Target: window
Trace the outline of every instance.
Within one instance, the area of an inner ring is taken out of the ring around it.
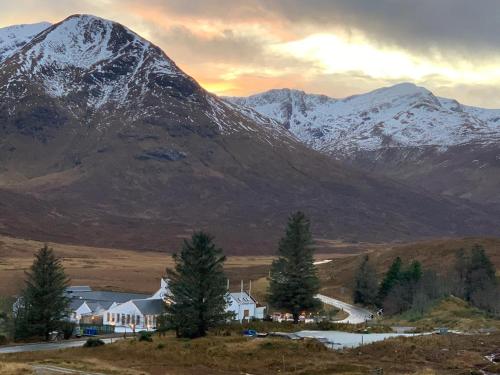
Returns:
[[[124,325],[125,325],[125,314],[122,314],[121,317],[121,324]]]
[[[127,314],[127,322],[126,320],[127,324],[129,324],[131,323],[131,318],[130,314]]]
[[[140,325],[141,319],[139,315],[136,317],[136,324],[139,325]]]
[[[249,311],[250,310],[246,309],[244,311],[244,317],[249,317],[250,313],[249,315]]]
[[[110,320],[110,314],[108,311],[107,316],[107,322],[111,321]]]
[[[135,325],[135,315],[132,315],[132,324]]]

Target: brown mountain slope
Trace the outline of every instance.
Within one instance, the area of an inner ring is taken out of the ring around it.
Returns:
[[[451,235],[499,233],[494,215],[476,207],[432,196],[400,184],[348,169],[305,147],[281,127],[251,111],[241,112],[202,89],[195,81],[180,70],[160,49],[118,24],[91,16],[77,15],[48,28],[3,63],[0,70],[0,200],[7,208],[0,213],[1,233],[43,240],[140,249],[174,247],[195,229],[205,229],[215,234],[228,253],[263,253],[273,251],[287,216],[294,210],[304,210],[312,217],[315,235],[325,238],[385,240]]]
[[[443,275],[450,271],[455,261],[455,254],[460,249],[469,249],[476,244],[481,244],[499,272],[500,270],[500,238],[465,238],[463,239],[445,239],[424,241],[400,245],[389,245],[385,248],[380,248],[368,253],[377,268],[377,272],[381,278],[396,257],[400,257],[406,264],[414,260],[420,261],[425,268],[430,268]],[[323,286],[326,293],[348,299],[352,297],[349,288],[353,285],[355,272],[361,260],[364,255],[350,257],[335,258],[332,262],[319,266],[321,278],[324,282]]]

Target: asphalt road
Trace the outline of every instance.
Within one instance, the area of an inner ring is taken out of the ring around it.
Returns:
[[[63,349],[70,348],[78,347],[82,347],[87,340],[86,338],[81,340],[73,340],[56,342],[40,343],[25,344],[21,345],[5,346],[0,346],[0,354],[4,354],[26,352],[42,351]],[[102,338],[100,339],[106,343],[109,343],[117,341],[123,338],[121,337],[115,337],[113,338]]]
[[[32,365],[33,370],[35,375],[60,375],[69,374],[76,375],[74,374],[81,375],[106,375],[104,374],[77,370],[69,369],[57,366],[47,365]]]
[[[323,295],[319,294],[315,297],[320,299],[323,303],[328,305],[333,306],[344,311],[350,315],[343,320],[337,321],[340,323],[356,324],[363,323],[367,320],[371,320],[372,313],[368,310],[357,306],[352,305],[330,297]]]

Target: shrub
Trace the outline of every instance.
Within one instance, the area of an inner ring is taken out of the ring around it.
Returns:
[[[160,350],[165,348],[165,344],[164,343],[160,343],[157,345],[157,349],[161,349]]]
[[[85,342],[84,347],[89,348],[93,347],[97,347],[105,345],[105,344],[101,339],[95,338],[90,338]]]
[[[274,349],[275,347],[276,346],[272,342],[266,341],[268,342],[261,343],[260,347],[263,349]]]
[[[75,323],[68,321],[64,321],[60,323],[60,328],[63,334],[64,339],[69,339],[73,335],[76,325]]]
[[[152,342],[153,341],[152,334],[149,332],[145,331],[141,331],[139,335],[138,341]]]

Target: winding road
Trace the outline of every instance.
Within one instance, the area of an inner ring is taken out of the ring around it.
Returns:
[[[6,346],[0,346],[0,354],[4,354],[26,352],[53,350],[63,349],[77,347],[82,347],[88,339],[84,339],[80,340],[72,340],[55,342],[51,342],[35,343],[18,345]],[[123,339],[122,337],[116,337],[112,338],[102,338],[101,340],[107,344]]]
[[[330,297],[323,295],[319,294],[315,296],[325,304],[335,307],[344,311],[350,315],[342,320],[338,321],[338,323],[359,324],[372,319],[372,314],[369,310],[356,306],[352,305]]]

